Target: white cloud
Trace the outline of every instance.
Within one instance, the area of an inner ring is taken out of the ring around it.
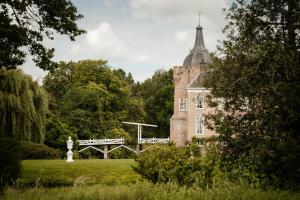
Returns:
[[[110,24],[107,22],[102,22],[96,29],[88,31],[86,36],[86,40],[88,44],[91,48],[90,50],[94,52],[96,52],[106,57],[110,58],[114,58],[120,56],[120,54],[124,53],[129,50],[128,49],[124,43],[118,39],[116,35],[113,31]]]
[[[132,10],[132,14],[134,18],[146,18],[151,19],[162,26],[167,26],[163,28],[168,29],[168,26],[173,28],[180,27],[185,29],[189,28],[190,32],[188,31],[186,32],[178,30],[174,37],[178,45],[182,47],[188,47],[184,45],[184,41],[191,45],[191,41],[194,40],[195,28],[198,24],[198,14],[200,10],[202,12],[201,17],[201,24],[204,28],[204,36],[207,47],[210,51],[216,50],[216,46],[217,40],[222,40],[224,37],[221,31],[225,24],[224,14],[222,10],[229,7],[228,0],[184,0],[186,1],[178,0],[130,0],[130,5]]]
[[[199,11],[203,12],[202,20],[217,19],[223,18],[221,10],[228,7],[227,0],[184,0],[186,1],[178,0],[131,0],[130,4],[133,11],[134,16],[147,16],[152,17],[160,21],[168,21],[188,23],[186,20],[197,19],[197,14]]]
[[[136,57],[135,57],[132,61],[136,63],[142,63],[148,61],[148,57],[145,55],[140,55]]]
[[[177,44],[184,46],[186,46],[189,42],[190,37],[188,36],[190,36],[190,32],[187,30],[183,31],[180,31],[175,33],[174,37],[176,42],[177,42]]]
[[[104,2],[107,7],[111,7],[113,3],[112,0],[104,0]]]
[[[224,37],[221,30],[225,24],[224,15],[221,8],[228,7],[226,2],[231,0],[124,0],[120,1],[108,0],[104,0],[99,3],[99,0],[89,0],[81,1],[77,0],[77,4],[79,11],[86,16],[80,23],[80,27],[86,29],[87,33],[77,38],[75,42],[70,42],[67,37],[58,35],[53,41],[45,41],[46,46],[56,48],[54,60],[74,61],[84,59],[107,59],[112,67],[122,67],[126,72],[131,72],[136,80],[142,80],[152,75],[155,70],[164,66],[168,68],[174,65],[181,65],[185,57],[193,46],[198,22],[198,12],[202,10],[201,25],[204,27],[203,32],[205,44],[209,51],[215,51],[217,40],[222,40]],[[27,61],[24,70],[32,74],[35,78],[39,78],[44,72],[36,67],[32,67],[34,63]]]
[[[109,22],[103,22],[99,24],[99,25],[96,29],[90,30],[87,33],[86,37],[86,41],[89,47],[84,51],[89,51],[93,52],[93,54],[101,55],[102,58],[107,59],[111,61],[118,60],[116,61],[121,61],[123,60],[138,63],[142,63],[148,60],[147,56],[143,54],[139,53],[137,53],[130,48],[127,44],[116,35],[111,26]]]

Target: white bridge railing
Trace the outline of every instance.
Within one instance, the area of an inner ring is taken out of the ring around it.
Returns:
[[[170,142],[170,138],[158,138],[152,137],[154,138],[140,138],[138,142],[140,144],[155,144],[159,143],[162,144],[166,144]]]
[[[83,146],[100,145],[111,145],[116,144],[116,145],[120,144],[124,144],[125,142],[124,138],[112,139],[108,139],[104,138],[106,139],[98,139],[82,140],[78,140],[79,142],[79,146]]]

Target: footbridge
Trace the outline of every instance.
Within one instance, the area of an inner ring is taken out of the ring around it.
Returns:
[[[146,126],[149,127],[158,127],[157,125],[140,123],[132,122],[123,122],[124,124],[133,125],[137,126],[137,144],[135,149],[132,148],[124,143],[126,142],[124,138],[120,138],[112,139],[108,138],[100,139],[78,140],[79,144],[80,147],[84,147],[79,151],[79,153],[91,148],[100,152],[104,154],[104,159],[108,159],[109,157],[109,153],[120,148],[124,148],[135,153],[138,157],[141,153],[153,147],[153,144],[166,144],[170,142],[170,138],[155,138],[157,137],[149,138],[143,138],[142,135],[142,127]],[[147,146],[145,149],[141,149],[143,144],[147,144]],[[110,148],[113,147],[115,148]]]

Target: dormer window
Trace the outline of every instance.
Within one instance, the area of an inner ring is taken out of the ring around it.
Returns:
[[[196,100],[196,108],[199,109],[204,109],[204,97],[200,94],[198,94]]]
[[[179,111],[187,111],[187,98],[180,98],[179,101]]]

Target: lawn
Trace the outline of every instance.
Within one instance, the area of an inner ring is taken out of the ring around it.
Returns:
[[[134,160],[126,159],[110,160],[94,159],[92,160],[76,160],[72,163],[68,163],[64,160],[26,160],[22,161],[22,173],[20,178],[17,182],[18,186],[44,186],[48,187],[67,186],[92,185],[97,184],[109,185],[126,184],[135,183],[141,180],[140,176],[134,172],[131,166],[134,165]]]
[[[104,160],[97,159],[93,160],[77,160],[73,163],[66,163],[65,160],[26,160],[22,162],[22,174],[15,186],[6,189],[4,196],[0,197],[2,200],[18,200],[16,199],[33,200],[78,199],[78,200],[85,199],[114,200],[114,199],[125,200],[135,199],[160,200],[185,200],[201,199],[210,200],[252,200],[256,199],[265,200],[300,200],[300,194],[287,191],[275,191],[271,190],[263,191],[240,185],[225,185],[205,190],[194,187],[188,188],[180,187],[175,184],[152,184],[142,178],[134,172],[131,166],[135,164],[133,160]]]

